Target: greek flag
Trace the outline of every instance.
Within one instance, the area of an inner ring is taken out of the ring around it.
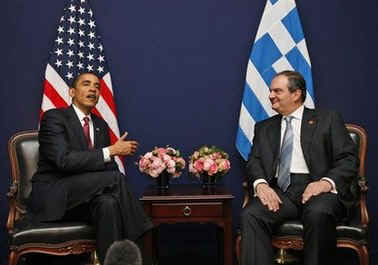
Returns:
[[[269,100],[269,86],[271,81],[275,74],[284,70],[294,70],[299,72],[304,76],[307,86],[307,95],[305,105],[310,108],[314,108],[314,92],[311,71],[311,64],[295,0],[267,0],[265,7],[250,55],[247,68],[246,79],[239,120],[239,125],[236,140],[236,147],[244,159],[247,160],[251,148],[254,135],[254,127],[255,123],[276,114],[271,108],[271,104]]]

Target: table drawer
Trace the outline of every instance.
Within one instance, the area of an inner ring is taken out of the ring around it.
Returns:
[[[168,218],[171,217],[219,217],[223,216],[223,207],[222,203],[218,202],[213,202],[209,203],[152,203],[152,217]]]

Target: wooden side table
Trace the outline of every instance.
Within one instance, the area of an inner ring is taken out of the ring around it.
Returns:
[[[143,194],[140,200],[143,204],[145,212],[151,219],[156,229],[162,223],[168,224],[182,222],[203,223],[214,223],[223,230],[223,255],[224,265],[232,265],[232,200],[234,197],[225,187],[217,186],[203,190],[200,185],[188,185],[182,184],[180,185],[172,185],[166,190],[160,190],[154,186],[149,186]],[[153,233],[157,232],[154,228],[154,231],[147,233],[145,237],[145,250],[147,255],[152,256],[154,264],[158,264],[157,259],[156,246],[154,246]]]

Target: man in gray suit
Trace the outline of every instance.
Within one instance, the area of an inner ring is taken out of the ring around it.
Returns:
[[[356,148],[346,129],[341,116],[335,112],[331,111],[309,109],[303,106],[306,96],[306,86],[305,81],[299,73],[292,71],[284,71],[277,74],[271,82],[269,98],[273,108],[278,114],[266,120],[256,123],[253,145],[246,169],[249,184],[252,188],[255,197],[243,211],[242,216],[242,250],[241,265],[273,265],[273,253],[271,241],[271,235],[275,228],[284,221],[291,219],[302,219],[304,227],[304,265],[323,265],[332,264],[336,251],[336,223],[345,215],[347,207],[351,205],[355,198],[351,195],[350,187],[352,180],[357,174],[358,160]]]
[[[114,144],[110,145],[109,128],[104,120],[91,113],[92,109],[96,106],[100,95],[100,80],[94,73],[82,73],[77,77],[69,91],[73,103],[69,108],[53,109],[45,112],[41,121],[39,133],[39,156],[38,169],[32,179],[32,191],[30,199],[30,208],[33,218],[38,221],[72,220],[89,222],[96,227],[96,236],[97,252],[102,265],[107,249],[114,241],[126,238],[135,240],[152,227],[152,223],[145,215],[140,203],[129,189],[125,181],[125,177],[118,169],[113,157],[117,155],[133,155],[138,147],[137,141],[126,141],[126,133]]]

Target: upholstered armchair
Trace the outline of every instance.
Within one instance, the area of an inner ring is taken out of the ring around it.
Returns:
[[[359,195],[359,199],[351,213],[351,218],[342,222],[336,227],[337,231],[337,248],[349,248],[354,250],[358,255],[360,265],[369,265],[368,244],[368,226],[369,220],[366,202],[367,188],[367,178],[365,175],[365,162],[367,147],[367,134],[365,130],[358,125],[350,124],[346,124],[349,133],[355,143],[359,148],[360,167],[356,178],[355,185],[352,186],[352,191]],[[286,258],[285,250],[290,249],[299,250],[303,250],[303,226],[299,220],[283,223],[275,232],[272,239],[273,246],[279,249],[280,256],[276,260],[279,264],[290,263]],[[245,192],[244,201],[242,206],[243,208],[247,205],[249,200],[254,198],[250,198],[249,188],[246,181],[243,184]],[[239,262],[240,260],[240,252],[245,250],[240,249],[241,234],[236,237],[236,255]]]
[[[95,248],[95,234],[94,230],[90,225],[80,222],[49,222],[37,224],[28,221],[27,214],[26,200],[31,191],[31,178],[37,168],[39,151],[38,136],[38,131],[25,131],[16,134],[9,139],[8,146],[12,176],[10,189],[8,193],[9,203],[9,214],[7,224],[9,239],[9,265],[16,265],[21,255],[28,253],[35,252],[56,255],[81,254],[87,252],[94,252]]]

